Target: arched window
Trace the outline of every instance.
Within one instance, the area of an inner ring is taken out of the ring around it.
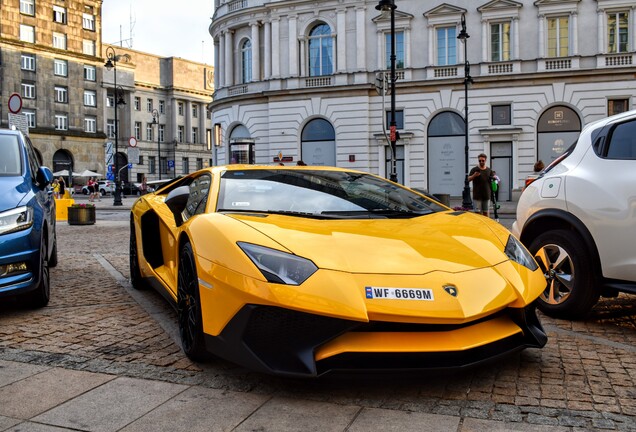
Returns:
[[[441,194],[448,194],[452,196],[461,196],[464,184],[465,174],[465,123],[464,118],[455,112],[447,111],[438,114],[430,121],[427,132],[428,140],[428,184],[427,188],[430,193]]]
[[[250,40],[246,39],[241,45],[241,77],[242,83],[248,83],[252,81],[252,44]]]
[[[310,76],[321,76],[333,74],[333,38],[331,33],[331,29],[327,24],[321,23],[314,27],[309,34],[309,72]]]
[[[304,128],[301,135],[301,157],[303,161],[309,165],[332,166],[336,166],[335,132],[334,128],[327,120],[318,118],[310,121]]]
[[[233,128],[229,138],[230,154],[230,158],[229,163],[234,164],[254,164],[255,162],[254,140],[251,136],[249,130],[243,125],[238,125]]]

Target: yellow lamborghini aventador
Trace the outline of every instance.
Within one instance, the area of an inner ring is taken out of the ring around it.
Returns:
[[[211,353],[255,370],[290,376],[317,376],[333,370],[358,370],[419,369],[468,366],[528,347],[543,347],[547,338],[536,315],[534,302],[547,286],[542,272],[522,244],[502,226],[480,215],[448,209],[424,195],[371,174],[339,168],[235,165],[199,170],[137,200],[131,211],[130,268],[132,284],[137,288],[153,285],[176,307],[182,347],[190,359],[201,360]]]

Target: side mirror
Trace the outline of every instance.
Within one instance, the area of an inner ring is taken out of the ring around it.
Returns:
[[[44,190],[53,180],[54,177],[52,171],[48,167],[42,166],[38,168],[36,175],[36,181],[40,190]]]
[[[182,212],[185,208],[189,198],[190,194],[190,189],[187,185],[176,188],[169,193],[165,199],[165,203],[173,214],[174,215],[177,226],[180,226],[183,222]]]

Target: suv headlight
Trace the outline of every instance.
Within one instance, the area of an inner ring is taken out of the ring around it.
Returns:
[[[504,253],[513,261],[526,267],[532,271],[538,270],[538,265],[527,249],[512,235],[510,235],[507,242]]]
[[[307,259],[291,254],[269,248],[248,243],[238,242],[238,245],[246,254],[261,272],[268,282],[281,284],[294,285],[300,285],[314,273],[318,270],[313,262]]]
[[[23,206],[0,213],[0,234],[5,234],[23,230],[30,228],[33,224],[33,208],[27,206]]]

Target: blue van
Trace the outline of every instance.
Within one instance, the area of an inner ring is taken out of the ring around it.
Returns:
[[[44,167],[30,140],[19,131],[0,129],[0,208],[0,298],[15,297],[29,307],[42,307],[48,304],[50,296],[50,286],[49,269],[57,264],[55,202],[50,189],[53,175],[49,168]]]

